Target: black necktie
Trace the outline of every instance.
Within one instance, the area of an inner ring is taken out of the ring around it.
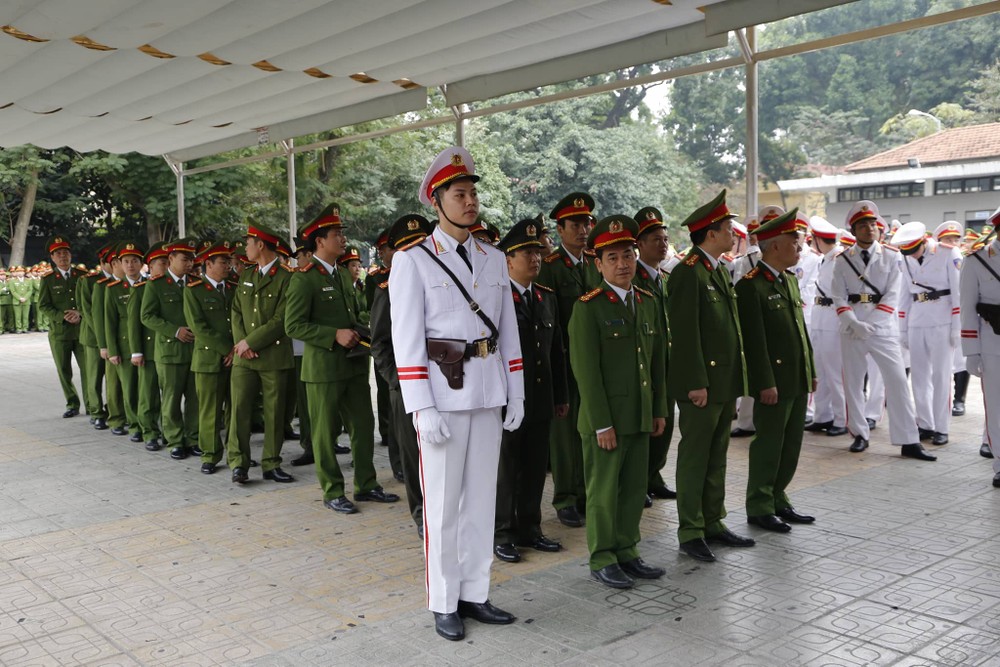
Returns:
[[[225,296],[225,287],[224,282],[219,282],[216,287],[218,292],[222,295],[223,299]]]
[[[870,258],[870,254],[868,250],[866,249],[862,249],[861,252],[861,256],[863,263],[867,266],[869,262]]]
[[[917,258],[917,260],[918,264],[922,265],[924,258],[922,255],[921,256]]]
[[[625,304],[629,312],[634,314],[633,297],[632,290],[626,293]]]
[[[464,245],[460,244],[457,247],[457,251],[460,256],[468,267],[471,273],[473,271],[470,259],[468,255],[468,252]]]

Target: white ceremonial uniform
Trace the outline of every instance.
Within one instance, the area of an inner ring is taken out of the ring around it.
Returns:
[[[395,254],[389,288],[391,304],[392,336],[402,396],[407,414],[431,407],[438,409],[451,435],[441,444],[419,442],[421,479],[424,501],[426,581],[429,610],[443,614],[456,611],[459,600],[480,603],[487,600],[492,565],[496,486],[502,426],[501,409],[510,401],[524,399],[522,360],[514,307],[504,253],[491,246],[476,241],[471,235],[464,244],[472,264],[472,273],[457,251],[458,242],[439,228],[420,243],[434,253],[455,275],[499,330],[498,352],[465,361],[463,388],[451,389],[441,369],[427,358],[426,338],[458,339],[470,342],[491,336],[488,327],[472,310],[454,282],[436,262],[416,246]]]
[[[977,313],[976,307],[979,303],[1000,305],[1000,282],[979,259],[970,255],[964,259],[960,277],[961,301],[961,338],[962,348],[971,368],[973,364],[973,355],[981,355],[981,377],[986,416],[986,440],[994,454],[993,473],[1000,473],[1000,337],[986,320]],[[986,262],[996,273],[1000,275],[1000,239],[994,239],[989,245],[974,254]]]
[[[734,286],[761,261],[761,254],[758,245],[750,245],[747,250],[747,254],[735,258],[730,268]],[[751,432],[757,431],[753,420],[754,406],[754,396],[745,396],[738,399],[737,411],[736,428]]]
[[[802,297],[804,320],[808,331],[810,326],[816,293],[816,282],[818,278],[818,269],[823,256],[812,248],[807,246],[802,249],[799,262],[791,269],[796,275]],[[806,421],[814,421],[815,408],[814,393],[810,393],[807,405]]]
[[[815,285],[814,306],[809,333],[813,344],[815,361],[817,368],[817,390],[814,397],[814,421],[823,423],[832,421],[834,427],[844,427],[846,423],[846,407],[843,382],[840,324],[831,298],[835,260],[842,250],[841,246],[834,246],[827,254],[822,256]]]
[[[899,312],[902,339],[908,342],[911,359],[911,379],[918,427],[947,435],[950,425],[954,351],[959,342],[960,319],[959,275],[962,259],[959,251],[927,240],[920,260],[904,256],[904,269]]]
[[[865,407],[865,417],[879,425],[885,417],[886,399],[886,387],[879,366],[870,356],[867,363],[868,379],[867,387],[868,391]],[[910,355],[908,347],[904,343],[900,335],[900,344],[902,348],[902,354],[904,369],[910,368]],[[900,272],[904,271],[903,264],[903,255],[897,252],[893,254]]]
[[[748,246],[745,254],[736,258],[733,271],[734,282],[736,282],[753,269],[760,262],[761,254],[759,247],[756,244]]]
[[[906,376],[896,320],[901,280],[896,252],[874,242],[869,249],[870,259],[867,267],[863,261],[860,246],[853,246],[836,257],[831,295],[841,322],[843,362],[848,428],[854,436],[870,439],[870,432],[863,412],[863,384],[867,366],[866,355],[870,355],[881,371],[886,387],[891,443],[897,445],[919,443],[914,404]],[[873,327],[872,333],[862,338],[854,334],[858,327],[856,322],[865,323]],[[881,293],[878,303],[874,302],[875,291],[866,285],[852,269],[851,265]],[[865,301],[850,302],[849,295],[861,295]]]

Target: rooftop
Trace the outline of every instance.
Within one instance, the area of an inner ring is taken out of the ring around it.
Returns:
[[[847,165],[843,170],[849,173],[902,168],[907,167],[910,159],[916,158],[922,167],[937,164],[986,160],[1000,157],[1000,123],[990,123],[979,125],[947,129]]]

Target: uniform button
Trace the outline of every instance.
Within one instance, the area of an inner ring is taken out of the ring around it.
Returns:
[[[644,366],[641,362],[639,365],[639,369],[641,370],[644,369]]]
[[[619,338],[619,333],[617,332],[616,331],[613,335],[613,337],[617,338],[618,336]]]
[[[782,364],[782,360],[781,359],[777,359],[776,362],[777,365],[781,365]]]
[[[540,342],[536,342],[536,348],[540,348]]]
[[[648,385],[648,382],[647,381],[643,381],[642,383],[642,387],[643,385],[644,387]]]
[[[712,360],[710,362],[710,366],[715,367],[716,365],[716,361]]]
[[[637,352],[640,352],[641,354],[641,347],[637,347]]]
[[[541,361],[540,360],[536,360],[536,365],[541,365]]]
[[[542,381],[542,379],[540,378],[536,378],[536,383],[541,383]]]

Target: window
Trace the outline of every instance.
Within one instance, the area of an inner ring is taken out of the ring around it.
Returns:
[[[893,199],[901,198],[920,197],[924,196],[924,183],[907,182],[894,184],[866,186],[859,188],[844,188],[838,189],[838,202],[849,202],[863,199],[870,200]]]
[[[934,195],[941,195],[982,192],[1000,190],[1000,176],[993,176],[991,177],[980,177],[960,179],[939,180],[935,181],[934,190]]]

